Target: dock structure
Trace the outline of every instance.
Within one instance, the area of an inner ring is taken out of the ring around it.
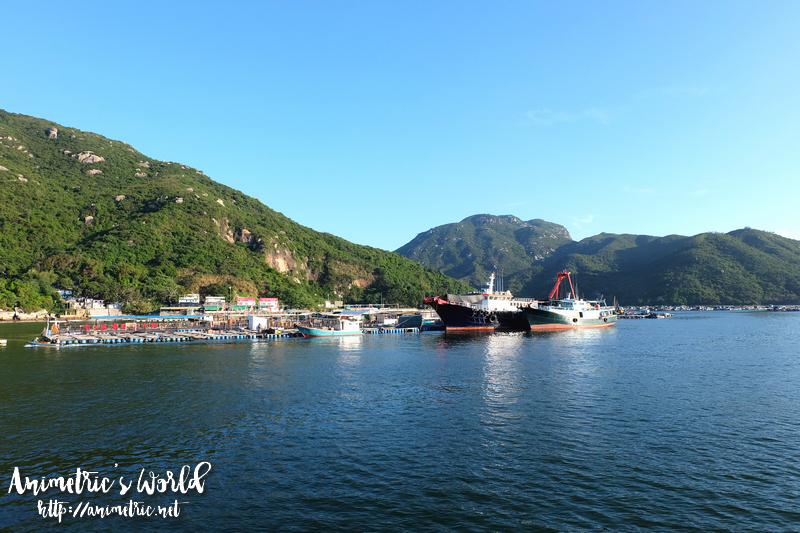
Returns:
[[[116,331],[77,333],[67,332],[47,335],[51,344],[64,345],[112,344],[131,343],[178,342],[257,339],[262,338],[282,338],[297,337],[301,335],[295,330],[290,330],[270,333],[266,332],[246,330],[233,331],[199,330],[186,329],[188,330],[162,331],[155,330],[130,332]]]
[[[173,343],[182,342],[232,340],[248,340],[278,338],[294,338],[303,336],[296,330],[292,329],[272,333],[248,330],[234,331],[227,331],[181,330],[172,332],[168,331],[155,331],[128,333],[119,331],[80,333],[56,333],[48,336],[49,344],[64,345],[77,345],[139,343],[169,342]],[[420,328],[364,328],[364,334],[397,334],[418,333]]]
[[[420,328],[396,328],[376,327],[371,328],[363,328],[364,333],[369,334],[395,334],[412,333],[416,333],[420,332]]]
[[[27,346],[62,346],[208,342],[302,337],[296,326],[308,325],[315,320],[315,315],[301,313],[264,317],[243,316],[226,313],[200,315],[138,316],[105,317],[87,323],[57,319],[48,323],[40,338],[30,342]],[[407,334],[436,329],[424,323],[421,327],[402,327],[395,323],[382,323],[371,321],[362,324],[361,328],[364,334]]]
[[[160,343],[179,343],[289,338],[303,337],[295,327],[283,330],[268,329],[264,330],[252,330],[244,328],[228,329],[180,328],[132,328],[96,329],[84,326],[76,331],[71,328],[61,331],[51,331],[43,336],[44,340],[31,342],[29,346],[43,345],[58,346],[93,345]],[[421,328],[403,328],[367,327],[362,329],[365,334],[396,334],[419,333]]]

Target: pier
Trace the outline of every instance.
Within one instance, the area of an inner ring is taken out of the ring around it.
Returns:
[[[269,338],[288,338],[302,336],[295,330],[282,331],[273,333],[248,330],[229,331],[218,330],[183,329],[175,330],[156,330],[129,332],[121,331],[115,331],[76,333],[69,332],[59,333],[51,333],[47,337],[51,344],[60,345],[77,345],[170,342],[174,343],[182,342],[239,340]]]
[[[288,338],[303,338],[293,323],[285,323],[285,328],[268,328],[250,329],[246,327],[247,321],[230,320],[210,323],[193,323],[182,317],[172,317],[168,320],[156,321],[150,320],[108,324],[74,324],[59,328],[58,323],[48,325],[42,335],[43,341],[33,341],[27,346],[63,346],[162,343],[180,343],[248,340]],[[427,328],[402,328],[370,325],[362,328],[363,334],[401,334],[418,333]],[[302,325],[303,321],[297,321]]]

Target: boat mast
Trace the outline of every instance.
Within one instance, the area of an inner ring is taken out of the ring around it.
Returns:
[[[494,286],[494,282],[495,276],[494,272],[492,272],[490,278],[490,279],[487,285],[486,294],[494,294],[494,289],[493,291]]]

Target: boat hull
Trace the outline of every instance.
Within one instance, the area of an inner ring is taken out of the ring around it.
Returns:
[[[586,312],[563,310],[549,310],[545,308],[525,308],[523,312],[531,330],[535,331],[544,330],[578,329],[583,328],[603,328],[612,326],[617,322],[617,317],[612,311],[606,311],[602,313],[596,312]]]
[[[397,327],[406,329],[409,328],[421,328],[423,321],[421,314],[415,314],[413,315],[403,315],[398,317]]]
[[[55,347],[57,348],[61,346],[61,344],[53,342],[47,341],[39,341],[38,339],[34,339],[27,344],[23,347]]]
[[[481,311],[465,306],[446,303],[434,303],[433,306],[445,326],[446,331],[526,331],[529,327],[522,312],[516,311]]]
[[[317,328],[313,328],[300,326],[296,326],[299,332],[305,337],[331,337],[354,336],[363,335],[363,331],[359,330],[355,330],[351,331],[347,330],[332,330]]]

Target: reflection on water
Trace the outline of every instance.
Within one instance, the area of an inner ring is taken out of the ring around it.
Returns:
[[[505,404],[515,403],[517,388],[521,380],[525,379],[524,371],[520,363],[521,359],[532,356],[523,333],[507,333],[505,334],[496,334],[484,339],[485,348],[484,352],[485,356],[483,368],[484,385],[487,405],[497,408]]]

